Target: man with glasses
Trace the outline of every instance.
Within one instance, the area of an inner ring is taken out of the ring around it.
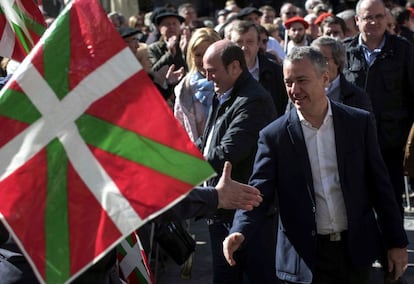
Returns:
[[[378,137],[383,157],[389,172],[401,214],[403,215],[402,196],[404,191],[403,164],[403,150],[414,116],[414,53],[413,48],[406,40],[386,32],[385,6],[382,0],[360,0],[356,7],[356,21],[360,34],[344,41],[347,52],[347,63],[344,69],[346,79],[365,90],[370,96],[376,121]]]

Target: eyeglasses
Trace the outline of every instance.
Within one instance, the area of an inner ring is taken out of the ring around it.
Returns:
[[[364,17],[360,16],[358,16],[362,21],[367,22],[373,22],[373,21],[377,22],[382,20],[386,17],[385,16],[384,14],[379,14],[375,15],[369,15]]]

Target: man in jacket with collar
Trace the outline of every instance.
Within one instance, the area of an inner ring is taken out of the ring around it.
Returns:
[[[249,184],[259,189],[263,195],[263,201],[260,206],[250,211],[237,210],[231,232],[224,242],[224,254],[231,265],[235,265],[233,254],[244,243],[255,242],[269,209],[277,205],[279,216],[276,256],[276,274],[283,283],[336,283],[340,284],[369,283],[370,270],[372,263],[386,246],[390,273],[398,279],[407,267],[408,257],[406,248],[408,241],[386,169],[380,153],[372,118],[368,112],[330,101],[324,92],[329,81],[326,60],[320,52],[310,46],[293,49],[284,62],[284,79],[288,95],[295,107],[282,117],[267,126],[260,132],[254,168]]]
[[[205,130],[199,141],[200,146],[206,159],[217,172],[222,172],[225,161],[229,161],[233,164],[232,179],[246,183],[252,171],[253,160],[257,149],[256,143],[259,131],[275,118],[276,113],[272,99],[267,91],[252,77],[247,68],[243,51],[236,45],[228,40],[221,40],[210,45],[203,56],[203,67],[206,73],[206,78],[214,82],[215,97],[207,121]],[[222,242],[227,235],[233,220],[234,211],[224,210],[218,210],[208,221],[212,248],[214,283],[241,283],[243,271],[240,266],[230,267],[227,263],[222,253]],[[206,185],[213,185],[217,184],[217,178],[211,178]],[[274,221],[275,211],[269,212],[268,219]],[[269,222],[270,227],[276,222]],[[266,236],[270,234],[262,234]]]
[[[277,116],[283,115],[285,111],[288,99],[283,81],[282,66],[276,62],[270,59],[265,55],[259,53],[259,45],[260,36],[258,27],[254,22],[241,20],[242,21],[235,22],[232,27],[230,33],[230,40],[240,47],[244,53],[248,70],[257,81],[270,93],[277,111]]]
[[[403,215],[402,196],[405,188],[403,174],[403,151],[414,116],[414,48],[405,39],[386,33],[385,7],[382,0],[360,0],[356,7],[356,22],[361,34],[344,41],[347,53],[347,63],[344,69],[344,74],[347,80],[365,90],[370,96],[375,117],[381,152],[389,172],[394,189],[396,198],[402,215]]]
[[[368,94],[358,87],[352,84],[346,80],[342,72],[344,66],[346,61],[346,53],[342,42],[332,37],[322,36],[313,41],[311,45],[320,51],[325,57],[328,63],[329,83],[328,87],[326,89],[326,94],[331,100],[340,102],[347,105],[363,109],[372,112],[372,106]]]

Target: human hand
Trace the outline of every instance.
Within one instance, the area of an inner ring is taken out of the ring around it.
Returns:
[[[407,249],[405,248],[392,248],[387,251],[388,262],[388,272],[393,272],[394,281],[401,277],[404,272],[407,268],[408,262],[408,256]]]
[[[168,65],[164,65],[158,70],[153,72],[153,81],[159,85],[160,86],[164,86],[164,85],[166,82],[166,78],[169,68],[169,66]]]
[[[182,53],[182,54],[186,54],[188,44],[189,40],[190,39],[186,36],[184,35],[183,34],[180,38],[179,46]]]
[[[178,40],[177,36],[174,35],[169,38],[168,37],[167,44],[167,48],[172,55],[175,56],[176,52],[176,48],[177,40]]]
[[[223,171],[219,181],[216,187],[218,194],[218,208],[231,209],[238,209],[251,210],[255,207],[259,206],[263,200],[258,189],[248,185],[240,183],[231,179],[231,174],[232,166],[230,162],[226,161],[224,165]]]
[[[184,67],[182,67],[179,69],[174,71],[175,67],[175,66],[173,63],[168,69],[167,73],[166,74],[166,79],[168,84],[176,84],[184,75]]]
[[[232,266],[236,265],[236,263],[233,257],[234,252],[240,247],[243,242],[245,238],[244,235],[238,232],[235,232],[226,237],[224,241],[223,242],[223,253],[226,259],[230,266]]]

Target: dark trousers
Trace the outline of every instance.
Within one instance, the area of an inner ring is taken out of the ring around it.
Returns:
[[[383,158],[389,173],[391,182],[393,186],[396,200],[400,210],[402,217],[404,218],[403,200],[402,196],[405,191],[404,174],[403,165],[404,153],[402,149],[390,149],[381,151]]]
[[[223,242],[225,238],[229,233],[231,226],[231,222],[222,222],[215,220],[211,222],[210,221],[209,226],[210,240],[212,253],[213,267],[213,284],[241,284],[243,277],[242,278],[243,273],[241,268],[241,264],[236,258],[237,265],[232,267],[227,262],[224,256],[223,251]]]
[[[340,241],[331,241],[327,238],[318,236],[317,247],[317,259],[313,284],[369,284],[370,269],[370,265],[361,269],[357,269],[352,266],[347,249],[347,244],[346,237]]]
[[[312,284],[368,284],[370,279],[370,266],[361,269],[357,269],[352,266],[348,255],[346,238],[340,241],[331,241],[327,238],[318,236],[317,245],[317,249],[316,264],[314,272]],[[289,284],[293,282],[283,281],[280,283]]]

